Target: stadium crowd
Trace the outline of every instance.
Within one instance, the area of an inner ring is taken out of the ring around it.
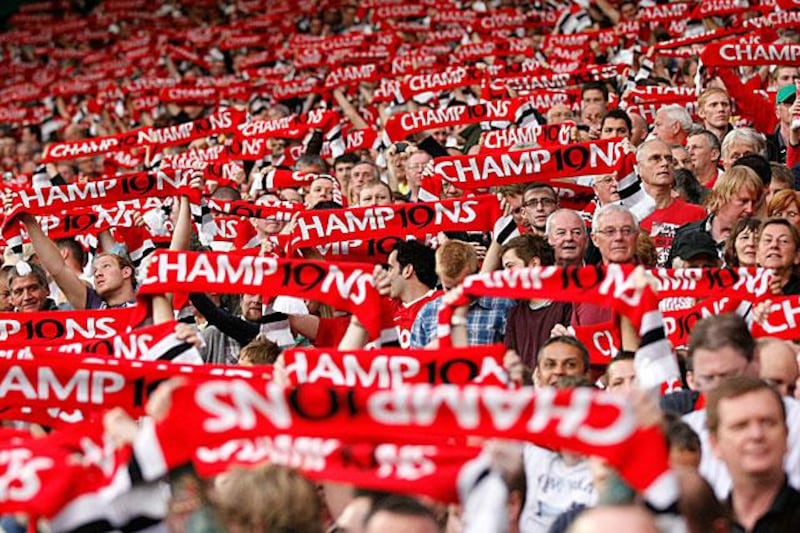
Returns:
[[[0,527],[5,531],[523,532],[800,532],[800,185],[800,1],[506,0],[49,0],[22,4],[6,17],[0,39],[0,165],[3,173],[2,268],[0,275]]]

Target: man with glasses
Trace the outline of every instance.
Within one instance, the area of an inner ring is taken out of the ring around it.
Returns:
[[[705,218],[706,212],[702,207],[690,204],[672,195],[675,181],[674,170],[675,161],[669,146],[660,140],[654,139],[641,144],[637,150],[637,163],[644,190],[656,203],[656,210],[642,221],[641,226],[653,239],[656,247],[658,267],[666,266],[671,246],[678,228],[686,224]]]
[[[630,264],[634,263],[634,256],[639,230],[638,222],[630,211],[625,207],[615,204],[609,204],[600,208],[595,214],[592,224],[592,241],[600,252],[603,265],[615,263]],[[608,322],[612,317],[612,312],[608,307],[582,302],[574,302],[571,322],[572,326],[585,326]]]
[[[524,214],[534,234],[545,235],[547,217],[556,210],[558,206],[558,197],[554,188],[547,184],[539,182],[535,182],[527,185],[523,193],[523,200]]]
[[[731,490],[731,479],[726,466],[711,450],[706,410],[693,410],[705,403],[704,399],[700,402],[701,397],[716,389],[725,379],[737,376],[748,376],[755,377],[759,375],[758,363],[755,359],[755,342],[743,317],[729,313],[706,318],[697,322],[690,335],[688,354],[691,369],[687,374],[687,381],[691,390],[672,393],[662,397],[662,406],[667,410],[686,414],[683,418],[700,437],[703,447],[699,472],[711,484],[719,498],[726,498]],[[790,474],[790,483],[795,487],[800,485],[800,402],[793,399],[785,398],[789,431],[789,453],[784,466]]]

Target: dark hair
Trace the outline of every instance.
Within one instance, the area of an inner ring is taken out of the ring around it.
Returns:
[[[734,267],[740,266],[739,259],[735,247],[736,238],[743,232],[747,230],[757,234],[761,225],[761,221],[757,218],[749,217],[737,221],[726,240],[724,250],[724,258],[727,266]]]
[[[73,237],[68,237],[54,241],[59,249],[65,249],[69,250],[71,255],[77,260],[81,267],[85,267],[87,263],[88,257],[82,245]]]
[[[575,337],[571,336],[561,335],[551,337],[544,342],[537,353],[537,363],[541,360],[541,356],[545,348],[553,344],[560,343],[569,345],[579,350],[584,367],[585,372],[589,370],[590,364],[589,351],[583,343]]]
[[[608,102],[609,97],[609,93],[608,88],[603,82],[595,81],[591,81],[589,82],[585,82],[581,87],[581,98],[583,97],[584,93],[590,90],[598,90],[602,92],[604,101]]]
[[[764,156],[757,154],[750,154],[741,157],[734,162],[732,166],[745,166],[752,169],[759,177],[764,185],[765,187],[770,183],[772,172],[769,161]]]
[[[350,152],[341,155],[334,159],[334,167],[340,163],[353,163],[353,164],[357,163],[360,159],[358,155],[352,152]]]
[[[749,393],[764,390],[768,391],[774,397],[776,402],[779,406],[782,422],[786,425],[786,409],[783,401],[778,391],[763,380],[749,376],[734,376],[722,381],[716,388],[708,392],[706,407],[708,430],[715,435],[719,427],[719,404],[721,400],[727,399],[736,398]]]
[[[416,275],[420,282],[432,289],[436,286],[438,279],[436,272],[436,264],[435,253],[433,249],[416,240],[398,242],[394,248],[397,253],[397,261],[402,269],[409,264],[413,266]]]
[[[733,313],[726,313],[705,318],[697,322],[691,332],[689,341],[688,356],[693,357],[696,349],[716,350],[726,347],[737,349],[748,362],[753,362],[755,347],[755,342],[749,330],[747,323],[744,318]]]
[[[543,182],[531,182],[524,187],[523,194],[528,193],[526,192],[536,190],[543,189],[548,190],[552,195],[554,200],[558,201],[559,196],[555,188],[548,184]]]
[[[517,256],[527,265],[534,257],[538,257],[542,266],[550,266],[555,265],[554,250],[543,236],[527,233],[513,238],[506,242],[501,248],[500,255],[503,255],[510,250],[514,250]]]
[[[370,509],[364,520],[365,527],[374,516],[380,512],[384,512],[406,516],[428,518],[435,524],[438,524],[436,517],[432,511],[427,507],[414,498],[402,495],[392,495],[378,500],[377,500]]]
[[[759,241],[762,233],[767,226],[778,225],[786,227],[790,232],[794,241],[796,251],[800,250],[800,233],[787,219],[781,218],[769,218],[761,223],[758,234]]]
[[[618,108],[614,108],[606,113],[602,119],[601,124],[601,131],[604,126],[606,119],[616,119],[623,120],[627,126],[629,133],[633,128],[631,119],[627,112],[622,109]]]
[[[685,168],[675,170],[674,174],[675,180],[675,188],[684,198],[689,203],[702,206],[708,193],[707,189],[701,185],[692,171]]]
[[[678,418],[666,421],[665,433],[668,445],[670,449],[675,448],[695,452],[701,452],[701,442],[696,432],[685,422]]]
[[[694,133],[689,134],[689,137],[699,135],[703,136],[709,141],[710,149],[715,150],[721,155],[721,143],[718,137],[714,133],[707,129],[703,129]]]

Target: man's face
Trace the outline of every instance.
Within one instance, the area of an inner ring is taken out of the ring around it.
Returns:
[[[591,104],[595,104],[600,105],[604,112],[606,103],[603,97],[603,92],[598,89],[589,89],[584,91],[582,95],[582,102],[581,109],[587,108],[586,107]]]
[[[98,295],[103,298],[122,287],[126,279],[130,279],[132,273],[129,267],[120,267],[118,262],[114,257],[108,256],[101,256],[94,261],[94,281],[95,289]]]
[[[14,309],[14,305],[12,302],[11,292],[10,287],[8,281],[7,272],[0,272],[0,311],[11,311]]]
[[[626,393],[634,389],[636,382],[636,378],[634,368],[634,364],[632,360],[621,360],[617,361],[612,361],[607,368],[607,375],[608,381],[607,390],[611,392]]]
[[[759,377],[769,382],[784,396],[793,397],[795,388],[795,384],[798,377],[798,365],[794,348],[787,342],[775,339],[771,339],[764,345],[759,346]]]
[[[621,200],[618,191],[618,183],[614,175],[609,174],[595,177],[593,180],[593,188],[601,206],[603,205]]]
[[[691,156],[689,154],[686,148],[681,146],[677,146],[670,149],[673,157],[675,170],[682,169],[692,170]]]
[[[573,120],[573,114],[571,110],[567,105],[563,104],[556,104],[547,112],[547,119],[549,124],[562,123],[569,120]]]
[[[800,70],[796,67],[779,67],[777,73],[775,80],[775,87],[778,88],[794,83],[795,80],[800,79]]]
[[[742,189],[735,194],[731,201],[721,206],[717,214],[717,216],[727,223],[731,225],[740,219],[753,216],[759,200],[759,193],[746,189]]]
[[[49,295],[49,288],[41,285],[34,275],[16,277],[12,282],[10,288],[11,302],[18,312],[42,311],[46,306],[46,301]]]
[[[777,104],[776,110],[776,114],[780,122],[788,127],[791,124],[793,117],[792,113],[790,109],[794,103],[797,96],[791,98],[784,102]]]
[[[318,203],[324,201],[333,201],[333,193],[334,185],[332,181],[326,178],[320,178],[313,181],[309,189],[309,191],[306,197],[306,204],[310,209]]]
[[[508,270],[512,270],[520,268],[524,268],[528,266],[517,254],[516,249],[510,249],[503,253],[501,259],[501,263],[504,269]]]
[[[789,228],[781,224],[770,224],[762,228],[758,242],[757,253],[757,264],[762,267],[773,269],[777,271],[784,272],[798,263],[800,258],[797,251],[796,243]]]
[[[637,14],[637,4],[634,2],[625,2],[621,4],[620,13],[622,20],[632,20],[636,18]]]
[[[354,166],[354,162],[348,162],[343,161],[335,164],[334,168],[334,172],[335,176],[340,183],[346,183],[350,178],[350,173]]]
[[[662,142],[653,141],[646,144],[641,150],[640,158],[638,160],[640,176],[645,184],[653,186],[670,187],[674,184],[674,158],[668,145]]]
[[[366,182],[377,178],[375,170],[370,164],[360,163],[353,167],[350,173],[350,187],[355,189],[357,193],[361,188]]]
[[[729,346],[724,346],[715,350],[700,348],[696,349],[693,354],[693,370],[691,374],[690,384],[692,389],[701,392],[708,392],[716,388],[723,379],[735,376],[752,374],[752,369],[744,355],[739,349]]]
[[[631,113],[630,116],[632,123],[632,129],[630,137],[631,142],[634,146],[638,146],[645,138],[648,132],[648,127],[647,123],[643,117],[636,113]]]
[[[520,227],[529,227],[529,222],[525,215],[525,209],[523,205],[523,196],[518,194],[509,194],[504,197],[511,211],[514,222]]]
[[[751,142],[738,140],[732,143],[731,144],[726,158],[723,159],[723,168],[728,171],[736,160],[747,155],[754,155],[758,153],[757,149]]]
[[[675,141],[676,133],[677,135],[676,121],[668,118],[665,112],[659,111],[656,115],[653,126],[654,135],[659,139],[665,142],[670,143]]]
[[[732,398],[721,399],[718,406],[719,422],[716,433],[711,434],[711,443],[715,455],[725,463],[734,479],[771,476],[782,472],[784,457],[786,453],[788,432],[778,400],[769,390],[757,390]]]
[[[544,232],[546,221],[548,216],[557,209],[557,200],[551,190],[546,188],[540,188],[526,191],[523,196],[523,204],[525,208],[525,215],[530,225],[540,234]]]
[[[631,133],[625,121],[625,120],[617,118],[606,118],[602,123],[600,138],[603,139],[609,139],[619,137],[629,138]]]
[[[381,185],[377,185],[365,188],[362,188],[359,194],[359,207],[378,206],[386,206],[392,204],[392,198],[387,188]]]
[[[389,271],[390,289],[390,298],[400,299],[403,294],[405,286],[405,280],[402,274],[403,269],[397,259],[397,251],[392,251],[388,258]]]
[[[573,212],[563,211],[555,215],[551,223],[551,230],[547,240],[553,248],[557,265],[562,266],[572,265],[577,266],[582,263],[588,243],[588,238],[585,225],[578,215]]]
[[[549,345],[542,350],[537,363],[538,383],[541,386],[554,386],[560,377],[565,376],[582,376],[589,370],[585,368],[582,355],[580,351],[577,347],[561,342],[556,342]]]
[[[689,154],[691,162],[691,168],[695,174],[703,174],[703,170],[710,167],[715,168],[720,155],[717,151],[712,149],[708,139],[703,135],[693,135],[688,138],[686,148]]]
[[[705,101],[705,105],[698,111],[698,116],[714,128],[721,129],[728,127],[731,112],[731,107],[729,98],[723,94],[714,94]]]
[[[406,165],[406,178],[410,186],[414,185],[415,187],[419,186],[423,171],[428,162],[432,159],[430,155],[425,152],[418,151],[407,158]]]
[[[592,237],[593,241],[600,251],[604,264],[615,263],[627,263],[632,262],[637,243],[638,232],[631,216],[626,213],[611,212],[600,219],[598,230]]]
[[[247,320],[255,322],[261,319],[263,315],[263,310],[262,305],[263,301],[261,295],[243,294],[241,300],[241,308],[242,316]]]
[[[582,123],[589,125],[599,127],[601,123],[603,115],[605,114],[605,110],[603,106],[595,103],[593,103],[583,106],[581,114]]]

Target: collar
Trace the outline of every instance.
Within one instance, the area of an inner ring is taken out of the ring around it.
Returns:
[[[784,475],[783,483],[780,490],[776,495],[769,509],[761,516],[757,519],[755,530],[760,522],[770,515],[785,513],[791,504],[794,489],[788,485],[788,478]],[[736,524],[740,529],[745,530],[738,522],[733,514],[733,494],[732,490],[725,502],[726,507],[730,510]]]

